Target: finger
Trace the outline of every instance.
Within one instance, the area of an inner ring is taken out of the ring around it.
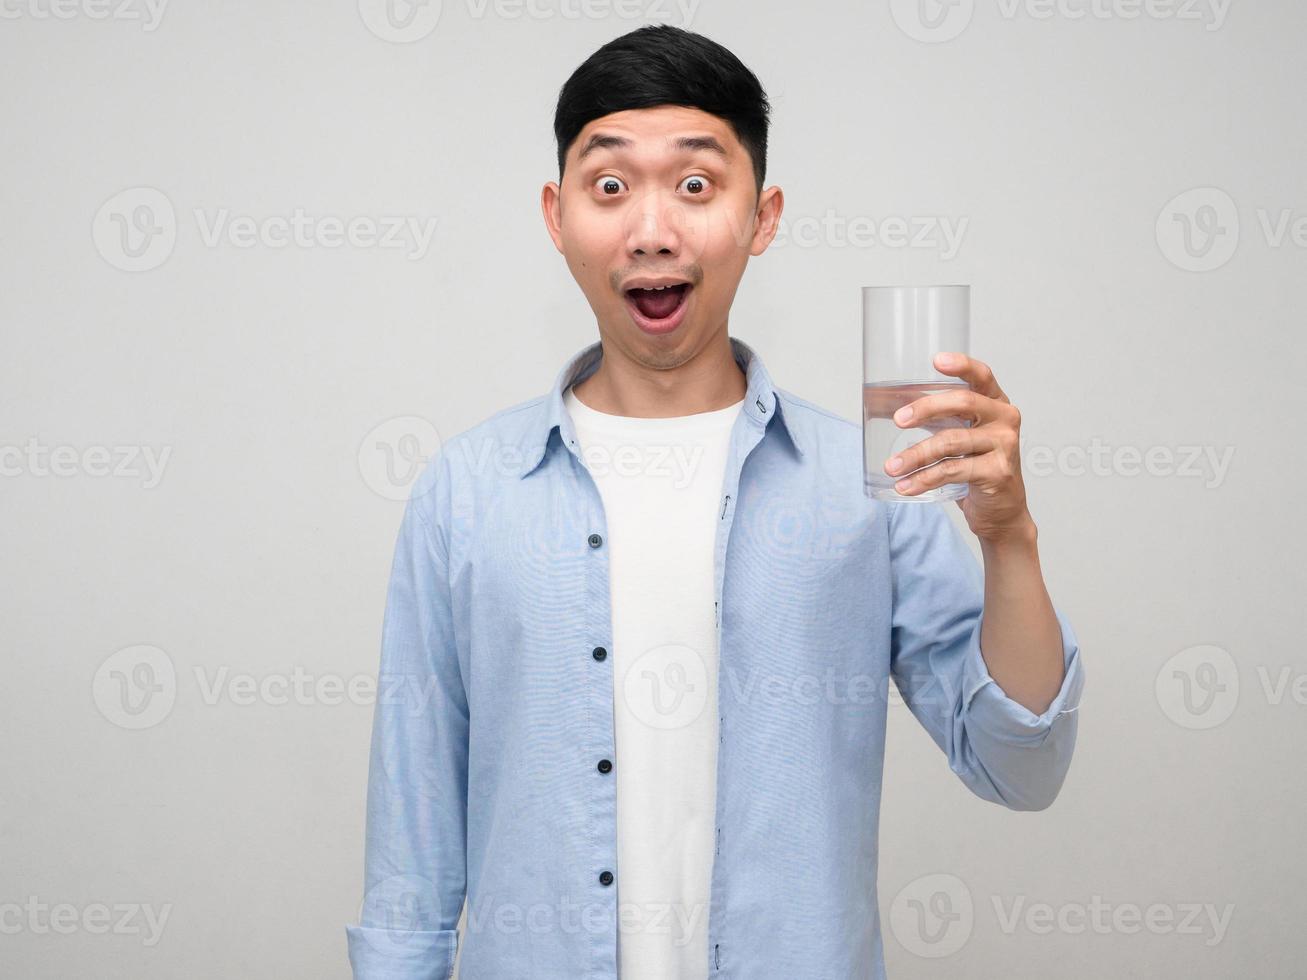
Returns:
[[[968,419],[977,424],[1004,418],[1009,404],[989,397],[969,388],[957,388],[924,396],[900,408],[893,416],[895,422],[902,428],[918,427],[932,419],[943,417]]]
[[[912,476],[896,481],[895,490],[901,494],[910,496],[948,484],[980,484],[994,477],[999,470],[997,452],[987,452],[970,456],[946,458],[933,465],[917,471]]]
[[[948,457],[974,454],[998,448],[999,444],[990,428],[985,427],[973,428],[959,428],[946,429],[917,443],[885,462],[884,466],[886,473],[900,478],[911,476],[914,472]]]
[[[988,397],[1005,402],[1010,401],[998,384],[991,368],[987,363],[960,352],[940,352],[934,359],[936,369],[945,374],[958,377],[968,382],[972,389]]]

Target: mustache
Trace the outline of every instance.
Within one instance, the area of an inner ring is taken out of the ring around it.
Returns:
[[[638,275],[677,277],[686,280],[693,287],[697,287],[702,282],[703,276],[702,267],[696,263],[684,266],[659,269],[655,268],[636,267],[628,270],[616,270],[610,273],[610,282],[614,291],[620,292],[623,283]]]

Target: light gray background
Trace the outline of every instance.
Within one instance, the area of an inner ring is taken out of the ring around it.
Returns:
[[[1301,101],[1307,11],[1292,0],[1236,0],[1218,16],[1210,6],[956,2],[931,32],[908,2],[796,6],[703,0],[686,19],[672,2],[616,6],[540,0],[531,8],[448,0],[429,34],[389,40],[365,3],[176,3],[153,26],[81,0],[52,18],[48,0],[5,0],[0,27],[0,240],[3,682],[0,686],[0,975],[18,978],[346,978],[344,930],[360,903],[369,705],[367,697],[275,704],[279,676],[357,684],[376,670],[386,579],[401,508],[383,453],[408,461],[501,408],[545,391],[565,358],[598,336],[588,307],[542,227],[538,190],[556,176],[551,121],[558,86],[595,47],[649,19],[680,23],[726,44],[759,74],[775,105],[768,181],[786,189],[785,241],[751,263],[732,313],[730,332],[757,346],[780,386],[857,419],[860,354],[858,286],[889,281],[973,284],[973,353],[990,363],[1025,419],[1027,482],[1049,589],[1079,633],[1088,676],[1075,764],[1049,811],[1014,814],[971,796],[900,702],[892,706],[881,841],[881,906],[890,976],[1284,978],[1301,975],[1305,721],[1300,427],[1304,238],[1274,234],[1282,216],[1307,217]],[[226,213],[263,222],[299,209],[314,217],[436,219],[429,250],[205,241],[205,224]],[[140,187],[167,196],[176,242],[154,237],[144,271],[127,271],[114,222],[144,201]],[[156,720],[130,731],[111,672],[132,665],[142,645],[158,648]],[[967,222],[960,249],[895,240],[894,220]],[[162,474],[93,475],[120,445],[170,453]],[[912,901],[936,894],[963,917],[912,929]],[[155,942],[139,915],[119,929],[117,905],[170,911]],[[32,461],[31,445],[73,453],[60,476]],[[29,901],[70,907],[58,931]],[[242,674],[272,694],[238,704]],[[1206,910],[1233,910],[1219,942]],[[1117,452],[1154,453],[1151,473]],[[1103,902],[1102,932],[1080,914]],[[1105,446],[1097,472],[1075,460]],[[1211,455],[1182,469],[1190,445]]]

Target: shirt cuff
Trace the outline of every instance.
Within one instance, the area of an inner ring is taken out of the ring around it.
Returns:
[[[988,672],[981,650],[980,641],[983,613],[979,616],[969,641],[963,668],[963,710],[973,724],[1002,740],[1025,744],[1041,744],[1061,717],[1078,710],[1084,685],[1084,673],[1077,638],[1069,622],[1055,606],[1054,611],[1060,627],[1063,649],[1064,678],[1058,693],[1044,712],[1039,716],[1008,696]]]
[[[349,955],[355,980],[449,980],[454,970],[458,934],[456,930],[428,931],[394,930],[349,925],[346,927]]]

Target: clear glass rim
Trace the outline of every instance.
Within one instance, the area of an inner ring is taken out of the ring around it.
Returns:
[[[863,291],[882,290],[910,290],[933,289],[971,289],[971,284],[948,283],[950,284],[927,284],[915,285],[909,284],[864,286],[860,287]]]

